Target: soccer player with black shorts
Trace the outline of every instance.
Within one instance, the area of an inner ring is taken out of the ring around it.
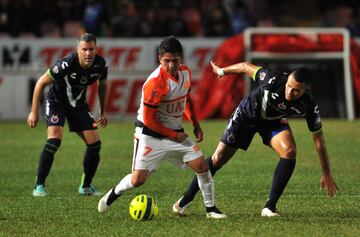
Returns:
[[[46,100],[46,105],[45,109],[46,113],[48,139],[41,153],[38,168],[36,182],[32,192],[33,196],[45,196],[48,194],[45,188],[45,181],[50,171],[54,159],[54,155],[60,146],[63,135],[63,129],[66,118],[67,120],[70,132],[76,132],[85,143],[86,147],[83,163],[84,172],[80,186],[78,190],[81,195],[100,195],[92,183],[92,180],[96,172],[100,159],[101,142],[97,130],[97,126],[104,127],[108,124],[105,114],[106,82],[108,70],[105,60],[100,56],[96,54],[96,39],[94,35],[86,33],[79,38],[76,52],[74,52],[56,62],[37,82],[34,91],[31,111],[28,117],[28,125],[32,128],[36,127],[38,120],[38,114],[40,99],[44,89],[47,85],[51,85]],[[89,109],[86,99],[86,94],[88,86],[96,82],[98,86],[98,93],[100,104],[100,114],[99,119],[95,120]]]
[[[244,73],[254,79],[256,86],[240,103],[230,119],[222,137],[213,155],[208,160],[209,168],[213,176],[225,163],[229,161],[239,148],[245,150],[249,147],[255,133],[259,133],[262,138],[264,144],[270,146],[280,157],[279,162],[274,172],[271,190],[267,201],[261,213],[262,217],[274,217],[279,215],[276,209],[276,205],[286,186],[294,170],[296,161],[296,144],[290,127],[286,118],[290,116],[298,116],[305,117],[307,122],[308,128],[312,133],[315,146],[318,153],[323,174],[320,181],[321,188],[325,187],[329,196],[334,196],[338,190],[335,182],[331,174],[328,155],[322,130],[322,125],[319,113],[319,109],[317,105],[309,92],[309,86],[311,79],[311,73],[307,68],[303,67],[291,72],[290,74],[274,71],[245,62],[239,63],[223,68],[218,67],[215,63],[211,62],[214,73],[221,77],[227,74],[237,74]],[[199,188],[198,187],[196,177],[195,177],[182,198],[173,205],[183,212],[186,207],[194,198]]]

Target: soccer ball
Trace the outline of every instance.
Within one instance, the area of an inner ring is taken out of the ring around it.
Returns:
[[[132,218],[137,221],[143,221],[150,220],[154,217],[158,215],[158,206],[154,198],[151,197],[147,195],[142,194],[135,197],[131,202],[129,208],[129,212]]]

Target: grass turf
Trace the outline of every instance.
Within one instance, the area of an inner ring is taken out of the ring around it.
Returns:
[[[324,195],[324,191],[319,191],[319,183],[321,172],[318,158],[304,120],[290,120],[297,144],[297,166],[284,194],[278,204],[278,208],[283,217],[275,219],[265,219],[260,217],[260,212],[266,200],[270,187],[273,172],[278,160],[277,155],[269,148],[261,144],[260,136],[256,136],[248,151],[238,151],[231,161],[220,170],[215,177],[216,198],[217,206],[229,217],[225,220],[210,220],[206,218],[202,200],[199,193],[188,209],[186,217],[176,217],[171,212],[171,206],[185,191],[193,175],[189,168],[183,172],[165,161],[144,186],[127,192],[116,202],[105,215],[97,214],[97,203],[100,197],[81,197],[77,193],[82,171],[82,159],[85,146],[76,135],[65,132],[62,144],[56,155],[46,186],[49,196],[42,198],[33,198],[31,192],[35,177],[40,152],[46,139],[45,125],[41,122],[36,129],[29,129],[25,123],[13,122],[1,122],[0,159],[0,236],[186,236],[360,236],[360,191],[358,186],[360,179],[360,121],[328,120],[323,121],[325,137],[330,155],[332,171],[340,190],[336,197],[330,198]],[[93,183],[98,189],[105,192],[131,171],[133,123],[112,122],[106,129],[99,129],[102,141],[101,162]],[[133,196],[144,193],[156,197],[159,207],[159,216],[152,221],[144,222],[133,221],[128,213],[128,206]],[[202,121],[202,127],[205,133],[205,140],[199,144],[206,156],[212,155],[227,121]],[[191,128],[186,124],[187,133],[191,134]]]

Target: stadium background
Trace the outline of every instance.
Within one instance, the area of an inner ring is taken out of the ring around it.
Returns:
[[[246,89],[245,80],[233,77],[225,81],[218,81],[212,74],[208,63],[212,58],[224,66],[245,59],[244,51],[243,32],[249,27],[304,27],[345,28],[349,30],[351,36],[352,78],[354,97],[355,117],[360,117],[360,90],[359,59],[360,13],[360,3],[356,1],[317,0],[293,1],[289,2],[257,0],[252,1],[246,0],[175,1],[117,0],[98,1],[94,0],[59,0],[55,1],[37,0],[32,1],[24,0],[15,1],[1,0],[0,8],[0,120],[25,119],[30,108],[33,88],[38,77],[57,59],[62,57],[75,48],[75,38],[85,31],[94,33],[98,38],[99,51],[108,61],[110,68],[109,82],[110,87],[107,105],[110,118],[131,121],[136,111],[142,83],[150,71],[157,65],[156,56],[156,48],[162,37],[173,34],[181,39],[185,50],[184,61],[192,68],[194,75],[194,96],[200,118],[227,118],[244,94]],[[295,61],[263,61],[257,61],[256,63],[290,71],[295,66],[304,65],[309,66],[315,74],[314,93],[319,102],[323,117],[345,118],[346,114],[342,63],[338,60],[316,62],[311,60]],[[314,50],[315,44],[323,46],[324,41],[305,38],[300,42],[294,43],[291,37],[277,43],[278,46],[291,48],[298,47],[308,50]],[[88,96],[90,105],[96,111],[95,91],[90,89]],[[333,40],[328,47],[338,47],[331,44]]]

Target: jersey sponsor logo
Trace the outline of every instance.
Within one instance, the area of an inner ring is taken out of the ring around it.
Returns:
[[[64,61],[61,63],[61,64],[62,69],[66,69],[64,68],[68,67],[68,63]]]
[[[166,109],[167,113],[178,113],[183,111],[185,106],[184,107],[185,103],[185,100],[181,100],[183,101],[178,101],[173,103],[169,103],[168,102],[167,107]]]
[[[273,82],[276,78],[274,75],[273,77],[269,79],[268,84],[274,83]]]
[[[264,72],[260,72],[259,76],[259,80],[262,81],[265,79],[266,75],[266,73]]]
[[[52,115],[50,119],[51,123],[55,124],[59,122],[59,118],[58,115]]]
[[[100,75],[99,73],[92,73],[94,74],[90,74],[90,78],[97,77],[101,76]]]

